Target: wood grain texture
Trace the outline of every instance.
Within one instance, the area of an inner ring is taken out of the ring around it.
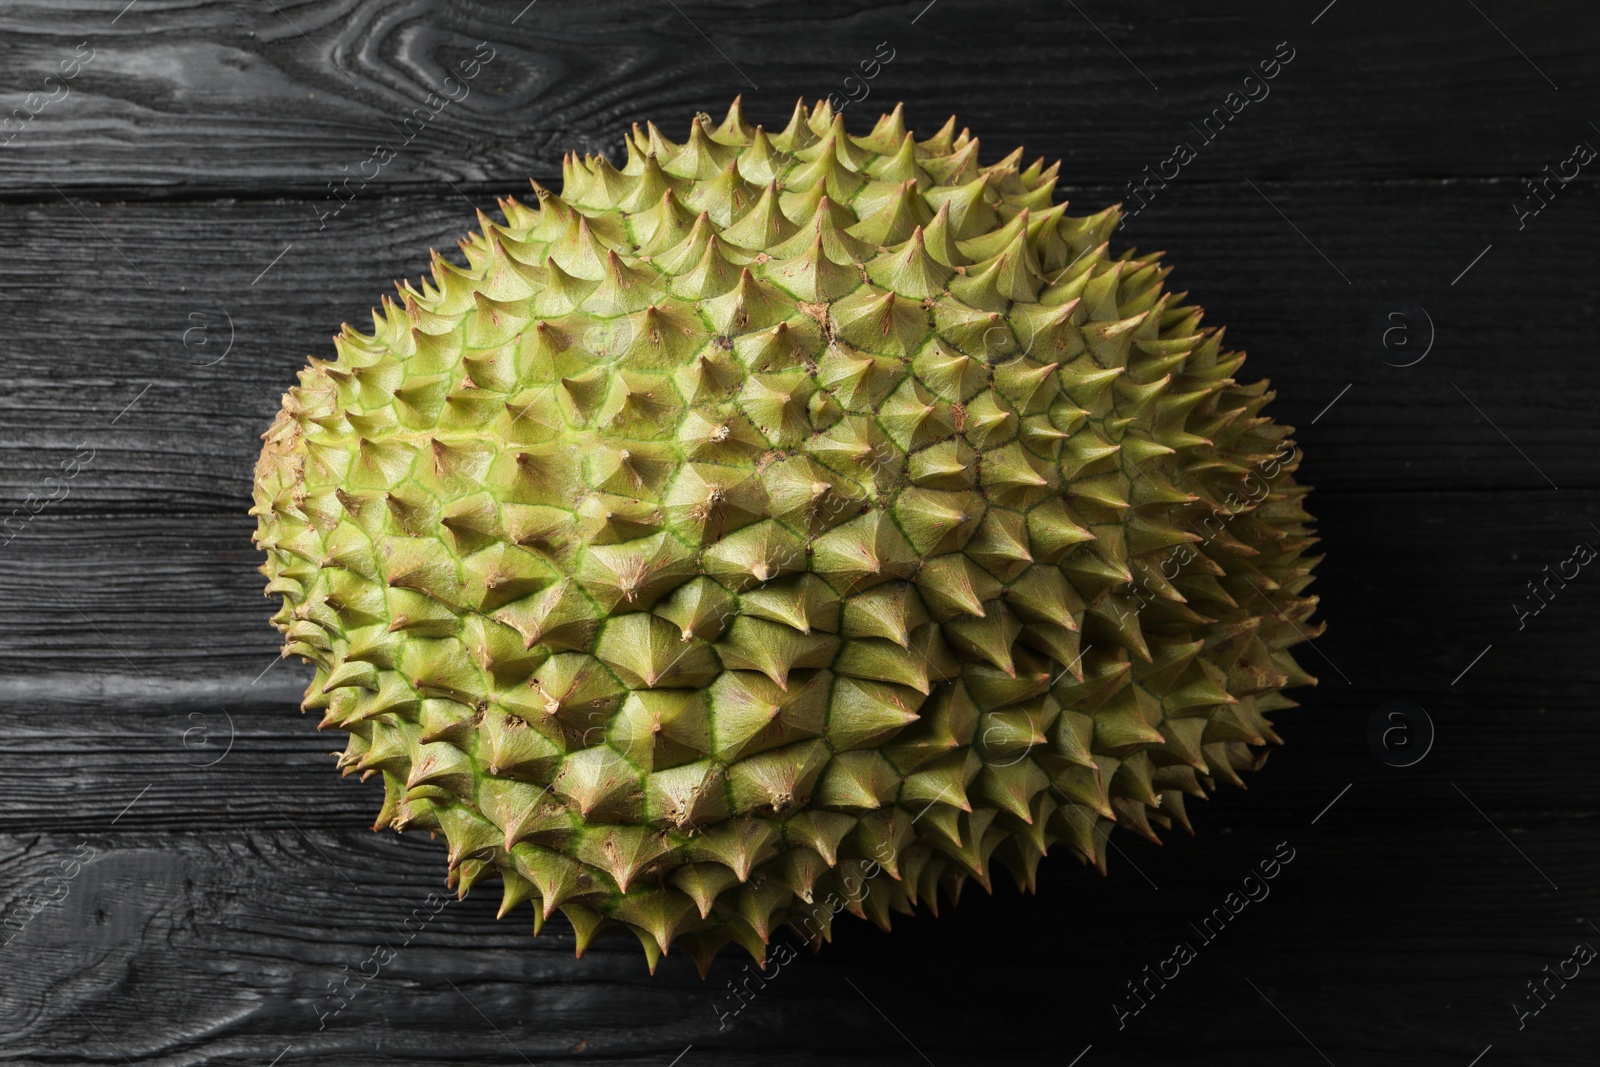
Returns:
[[[1589,236],[1600,223],[1600,199],[1589,186],[1569,189],[1521,234],[1510,217],[1485,224],[1509,197],[1490,183],[1302,186],[1232,183],[1167,189],[1119,240],[1166,251],[1176,270],[1167,282],[1228,328],[1228,343],[1250,353],[1244,374],[1271,379],[1279,397],[1269,410],[1296,427],[1308,454],[1304,477],[1321,491],[1469,488],[1520,491],[1600,486],[1592,456],[1600,449],[1600,377],[1578,371],[1575,354],[1592,345],[1591,320],[1599,314]],[[28,329],[8,345],[13,386],[0,401],[0,515],[18,506],[84,448],[94,453],[51,514],[241,513],[248,508],[248,474],[280,395],[310,353],[325,357],[342,322],[370,326],[370,310],[397,280],[422,274],[430,247],[449,251],[474,223],[473,206],[494,208],[492,194],[468,199],[450,190],[432,197],[358,199],[320,234],[312,202],[129,205],[80,201],[0,208],[0,245],[18,250],[0,276],[0,295],[30,309]],[[1369,319],[1397,303],[1420,303],[1433,319],[1433,351],[1415,367],[1387,366],[1368,344]],[[1116,199],[1113,189],[1070,189],[1066,196],[1087,214]],[[1496,246],[1453,288],[1450,280],[1491,242]],[[509,182],[494,194],[522,196],[526,189]]]
[[[1455,1065],[1589,1064],[1600,1035],[1600,979],[1588,967],[1518,1029],[1525,981],[1600,935],[1600,817],[1593,782],[1600,578],[1586,569],[1521,628],[1514,604],[1581,539],[1600,544],[1600,379],[1594,371],[1596,181],[1586,171],[1518,227],[1524,182],[1599,137],[1600,17],[1569,4],[1097,0],[909,3],[654,3],[119,0],[35,3],[0,9],[0,120],[86,42],[94,59],[0,149],[0,354],[0,785],[0,1064],[555,1064],[978,1064]],[[369,830],[381,790],[333,771],[334,739],[296,709],[307,671],[277,658],[245,509],[258,438],[303,359],[473,224],[472,210],[557,179],[563,151],[615,151],[628,124],[653,118],[671,135],[740,92],[756,122],[783,123],[796,96],[824,97],[884,40],[896,51],[859,111],[901,98],[919,128],[957,112],[996,158],[1015,144],[1064,163],[1061,193],[1085,211],[1133,198],[1129,186],[1286,40],[1293,62],[1119,232],[1117,242],[1166,251],[1174,276],[1277,390],[1274,416],[1297,426],[1326,558],[1317,584],[1330,630],[1303,659],[1322,682],[1277,719],[1288,742],[1248,784],[1194,810],[1198,836],[1157,846],[1122,838],[1106,879],[1058,855],[1042,864],[1036,897],[1007,885],[882,931],[846,920],[824,954],[796,959],[719,1031],[725,984],[748,973],[730,956],[704,982],[676,955],[650,978],[632,941],[602,939],[580,961],[560,919],[533,940],[527,912],[496,922],[493,886],[442,908],[342,1013],[319,1022],[329,992],[444,886],[441,843]],[[328,183],[353,168],[484,41],[496,57],[323,229]],[[1408,770],[1383,765],[1367,744],[1373,709],[1394,698],[1424,705],[1438,730],[1430,755]],[[1415,367],[1388,366],[1369,342],[1369,322],[1405,302],[1427,309],[1434,346]],[[1188,932],[1282,841],[1297,857],[1210,945]],[[1113,1001],[1185,939],[1198,957],[1119,1030]]]
[[[16,1062],[43,1062],[70,1043],[82,1058],[164,1063],[265,1062],[287,1048],[302,1062],[433,1064],[463,1062],[665,1062],[692,1043],[695,1061],[711,1063],[919,1062],[912,1043],[938,1063],[1054,1062],[1092,1044],[1101,1063],[1157,1063],[1179,1054],[1247,1066],[1312,1061],[1315,1055],[1271,1007],[1280,1008],[1332,1061],[1398,1065],[1469,1058],[1490,1041],[1544,1065],[1581,1064],[1591,1011],[1577,982],[1517,1036],[1510,1002],[1523,976],[1568,954],[1595,895],[1555,891],[1465,804],[1443,805],[1426,854],[1392,824],[1391,811],[1434,786],[1363,781],[1314,827],[1308,822],[1323,802],[1295,807],[1263,778],[1261,795],[1224,797],[1216,806],[1233,829],[1160,849],[1133,843],[1109,880],[1059,860],[1045,864],[1037,897],[1000,885],[992,898],[975,893],[937,918],[898,919],[892,934],[850,921],[821,956],[800,955],[719,1032],[727,982],[745,977],[738,961],[718,961],[708,982],[676,956],[649,978],[632,941],[602,940],[574,962],[571,936],[554,927],[531,939],[526,918],[496,921],[490,894],[440,905],[436,847],[425,840],[321,831],[9,836],[0,847],[25,886],[88,846],[94,858],[1,952],[16,977],[0,992],[5,1048]],[[1588,833],[1556,815],[1506,825],[1520,837],[1538,836],[1540,865],[1558,881],[1594,879],[1593,859],[1556,861],[1543,854],[1581,851]],[[1283,841],[1294,860],[1209,945],[1190,931]],[[1199,956],[1120,1031],[1113,1001],[1181,940]],[[345,984],[382,944],[397,955],[365,988]],[[334,1017],[330,988],[355,993]]]
[[[1309,498],[1328,554],[1317,575],[1329,632],[1315,647],[1304,659],[1328,689],[1380,685],[1443,689],[1489,642],[1511,651],[1487,658],[1472,671],[1472,693],[1489,678],[1500,678],[1505,694],[1529,703],[1541,690],[1530,689],[1530,677],[1575,686],[1593,668],[1587,657],[1600,616],[1600,577],[1583,571],[1538,614],[1521,620],[1513,604],[1535,607],[1526,584],[1543,578],[1585,539],[1600,546],[1600,495],[1593,491],[1498,493],[1469,490],[1404,494],[1316,492]],[[0,556],[0,600],[11,606],[0,639],[0,676],[12,692],[34,699],[86,695],[97,700],[122,691],[139,702],[164,695],[184,711],[271,695],[288,699],[307,676],[274,664],[280,636],[266,621],[273,608],[261,593],[258,556],[248,539],[254,523],[244,515],[135,516],[115,519],[46,513],[36,517]],[[77,566],[92,559],[92,573]]]
[[[896,51],[860,106],[906,99],[914,123],[936,125],[955,112],[989,143],[1064,154],[1067,180],[1123,183],[1162,157],[1286,40],[1294,58],[1196,165],[1207,177],[1286,176],[1315,180],[1530,174],[1584,135],[1582,114],[1552,94],[1581,98],[1600,84],[1590,57],[1600,42],[1600,30],[1566,3],[1482,4],[1494,23],[1453,2],[1379,5],[1348,0],[1313,23],[1320,4],[1158,2],[1064,5],[1037,0],[942,4],[918,17],[927,2],[790,4],[769,0],[674,6],[646,1],[526,5],[524,0],[447,4],[369,0],[146,3],[112,25],[116,2],[63,11],[44,3],[8,5],[0,24],[12,55],[3,88],[20,101],[85,40],[96,50],[65,98],[46,107],[5,150],[13,154],[0,184],[11,195],[42,199],[51,189],[113,184],[134,196],[187,196],[210,190],[315,193],[394,130],[484,40],[496,51],[464,98],[447,106],[383,173],[381,182],[402,187],[556,173],[565,150],[617,150],[628,123],[653,120],[684,128],[695,109],[715,110],[743,92],[755,121],[782,126],[796,97],[845,93],[844,79],[885,40]],[[1428,122],[1439,112],[1473,117],[1470,123]],[[88,157],[92,168],[63,166]]]

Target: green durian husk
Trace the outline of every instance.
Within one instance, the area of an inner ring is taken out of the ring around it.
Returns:
[[[1263,416],[1267,386],[1234,379],[1243,360],[1165,281],[1159,258],[1109,250],[1118,209],[1075,218],[1052,200],[1058,168],[1013,154],[983,167],[974,138],[951,123],[918,140],[897,108],[857,135],[826,105],[800,107],[777,134],[749,125],[736,101],[723,123],[697,117],[684,144],[635,126],[621,170],[602,156],[567,156],[561,196],[539,187],[461,242],[465,266],[434,257],[432,275],[383,302],[367,332],[345,325],[331,360],[311,359],[264,438],[251,508],[286,650],[317,665],[304,705],[349,737],[338,767],[383,781],[379,827],[426,829],[446,839],[449,880],[460,891],[499,873],[505,914],[533,908],[535,933],[557,909],[571,920],[579,952],[606,930],[632,930],[651,965],[678,943],[702,969],[730,942],[760,959],[783,924],[820,945],[843,910],[883,925],[1004,868],[1026,889],[1053,845],[1104,871],[1109,830],[1190,829],[1183,802],[1260,765],[1285,688],[1315,683],[1289,651],[1322,631],[1305,590],[1316,562],[1290,428]]]

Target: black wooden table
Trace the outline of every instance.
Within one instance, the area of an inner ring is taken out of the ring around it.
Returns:
[[[1546,0],[896,3],[275,0],[39,0],[0,7],[0,349],[6,357],[0,428],[0,697],[0,1062],[38,1064],[810,1063],[1551,1065],[1593,1063],[1600,1034],[1600,969],[1578,959],[1600,946],[1596,697],[1600,575],[1591,565],[1535,602],[1527,589],[1600,538],[1596,228],[1600,21],[1580,4]],[[1167,254],[1185,288],[1279,392],[1270,411],[1297,427],[1327,558],[1316,585],[1330,629],[1304,661],[1322,680],[1279,725],[1289,742],[1251,782],[1196,811],[1198,834],[1158,848],[1127,836],[1105,878],[1053,855],[1031,897],[1006,884],[885,932],[846,922],[823,954],[798,956],[723,1025],[717,998],[749,973],[730,955],[704,981],[676,954],[651,978],[632,940],[602,940],[576,961],[570,929],[495,921],[495,892],[444,898],[440,843],[368,830],[382,789],[334,774],[327,737],[296,710],[306,671],[277,657],[245,512],[258,440],[297,368],[400,277],[412,277],[530,177],[556,185],[563,151],[615,151],[634,120],[678,130],[741,93],[754,121],[781,124],[797,96],[849,98],[852,117],[902,100],[919,131],[957,114],[996,159],[1017,144],[1064,163],[1062,190],[1077,208],[1138,207],[1116,240]],[[494,58],[345,204],[331,193],[470,54]],[[1291,856],[1269,888],[1208,940],[1196,928],[1265,858]],[[420,908],[427,918],[377,978],[350,981]],[[1195,955],[1163,986],[1148,977],[1183,941]],[[845,82],[863,60],[893,53],[871,82]],[[1203,120],[1249,91],[1220,133]],[[1269,93],[1243,79],[1277,56]]]

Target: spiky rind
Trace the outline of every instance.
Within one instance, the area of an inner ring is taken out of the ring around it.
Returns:
[[[1116,209],[1074,218],[1050,203],[1056,168],[1020,167],[1018,154],[981,168],[975,139],[952,125],[918,142],[894,112],[867,137],[852,137],[824,104],[773,135],[746,124],[737,107],[719,127],[699,117],[684,144],[636,128],[627,167],[570,155],[561,197],[542,190],[462,242],[466,268],[435,258],[432,277],[384,302],[369,334],[345,327],[333,362],[311,360],[264,439],[252,509],[286,651],[317,666],[304,703],[349,737],[341,770],[380,775],[386,794],[377,825],[426,828],[447,838],[450,879],[462,891],[492,870],[505,879],[505,907],[566,912],[583,947],[604,928],[631,928],[653,961],[677,939],[699,960],[735,941],[759,958],[778,924],[826,940],[835,900],[877,922],[990,878],[996,860],[1029,888],[1040,856],[1057,843],[1104,870],[1107,831],[1189,827],[1182,802],[1259,765],[1286,687],[1313,683],[1288,650],[1313,635],[1310,537],[1289,429],[1260,414],[1272,393],[1233,378],[1243,358],[1164,287],[1158,258],[1108,252]]]

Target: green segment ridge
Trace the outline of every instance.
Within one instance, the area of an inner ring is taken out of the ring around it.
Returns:
[[[503,880],[504,912],[531,905],[536,930],[560,908],[585,946],[606,928],[632,929],[651,963],[677,944],[703,968],[730,941],[760,958],[784,922],[818,943],[831,935],[832,898],[887,929],[890,913],[955,899],[969,878],[987,889],[997,864],[1031,890],[1040,858],[1056,843],[1104,871],[1109,830],[1190,829],[1184,803],[1261,765],[1287,687],[1314,683],[1288,649],[1314,636],[1309,525],[1290,429],[1261,414],[1272,392],[1234,379],[1243,361],[1165,281],[1159,254],[1110,253],[1118,208],[1076,218],[1052,200],[1059,165],[1023,164],[1021,150],[984,167],[974,138],[951,122],[919,141],[896,109],[858,137],[823,103],[773,133],[749,125],[736,102],[721,124],[699,115],[682,145],[635,125],[620,170],[604,157],[566,156],[560,196],[541,188],[461,242],[465,267],[434,254],[432,276],[384,300],[368,334],[345,326],[332,361],[311,358],[264,440],[252,509],[285,650],[316,665],[303,706],[349,737],[340,770],[383,779],[378,827],[427,829],[447,840],[449,879],[461,893],[492,874]]]

